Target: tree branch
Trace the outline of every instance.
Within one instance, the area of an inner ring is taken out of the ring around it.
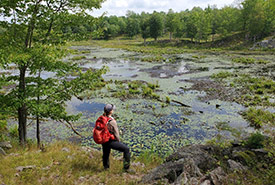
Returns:
[[[63,122],[61,119],[60,122],[66,125],[67,127],[68,126],[72,129],[74,133],[81,137],[83,136],[78,132],[76,130],[73,126],[72,123],[68,122],[70,121],[66,121],[65,120],[66,123],[64,123],[64,120]],[[67,125],[65,124],[68,123],[67,124],[69,125]]]

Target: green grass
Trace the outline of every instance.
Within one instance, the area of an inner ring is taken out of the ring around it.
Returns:
[[[11,155],[0,158],[0,183],[13,185],[20,184],[61,184],[59,185],[68,184],[99,184],[101,183],[113,185],[133,184],[137,184],[144,173],[161,163],[157,157],[150,157],[153,161],[144,161],[146,162],[145,166],[139,165],[132,166],[132,168],[136,170],[136,174],[132,175],[123,173],[122,166],[122,161],[117,160],[113,157],[110,158],[110,170],[107,171],[103,170],[102,161],[102,151],[84,151],[80,146],[65,142],[58,142],[45,147],[45,151],[42,152],[32,145],[26,148],[16,147],[7,152]],[[35,165],[36,168],[20,172],[15,171],[17,166],[25,166],[27,165]],[[135,161],[143,163],[143,158],[141,157]],[[63,151],[64,147],[70,150],[69,152]]]

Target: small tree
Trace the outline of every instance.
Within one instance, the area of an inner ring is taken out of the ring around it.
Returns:
[[[65,102],[78,93],[101,81],[100,76],[104,71],[95,72],[79,73],[77,78],[70,80],[66,78],[73,70],[77,70],[77,67],[71,63],[60,60],[65,54],[63,50],[56,45],[64,42],[58,22],[62,19],[66,19],[70,12],[78,13],[95,8],[99,8],[102,0],[65,0],[59,1],[37,0],[19,0],[15,1],[5,0],[1,0],[0,5],[0,12],[2,16],[12,18],[11,21],[2,21],[0,26],[6,28],[5,32],[1,34],[0,41],[0,53],[1,63],[4,68],[7,68],[9,63],[15,65],[19,72],[18,74],[2,77],[2,81],[13,83],[17,86],[1,96],[1,107],[7,107],[13,115],[17,114],[18,120],[19,141],[24,146],[27,134],[27,122],[28,116],[34,116],[38,120],[42,117],[49,118],[68,123],[75,120],[78,117],[67,115],[65,108]],[[57,76],[44,79],[40,76],[44,71],[53,72]]]
[[[149,15],[144,13],[144,11],[141,15],[141,21],[140,26],[142,38],[144,39],[144,46],[146,43],[146,39],[150,37],[150,28]]]
[[[160,14],[156,12],[153,12],[153,13],[150,18],[149,23],[150,21],[150,36],[155,39],[156,42],[157,40],[157,38],[161,36],[163,31],[164,26],[163,21],[163,20]]]
[[[135,19],[131,17],[127,19],[127,21],[126,32],[129,37],[132,38],[138,34],[139,32],[139,21],[138,23],[137,19]]]
[[[170,42],[172,39],[172,35],[175,31],[177,27],[177,22],[178,24],[176,17],[176,16],[172,9],[169,9],[169,10],[166,16],[166,26],[165,24],[167,31],[169,32],[170,38]]]

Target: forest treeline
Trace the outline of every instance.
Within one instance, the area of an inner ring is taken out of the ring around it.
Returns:
[[[80,25],[66,25],[64,24],[62,29],[65,34],[69,34],[73,33],[78,34],[84,34],[91,31],[100,29],[102,34],[93,35],[93,38],[102,39],[108,39],[123,35],[125,35],[132,38],[140,34],[145,40],[148,38],[152,38],[156,39],[165,34],[170,34],[170,39],[175,38],[188,38],[199,42],[213,40],[216,38],[222,38],[240,32],[245,33],[246,39],[254,41],[262,38],[274,32],[275,28],[275,0],[246,0],[232,6],[226,6],[220,9],[215,6],[209,6],[204,9],[195,6],[192,10],[187,10],[179,12],[174,12],[171,8],[167,13],[163,12],[159,12],[147,13],[143,12],[139,14],[129,10],[126,15],[120,17],[116,16],[102,17],[98,23],[91,26],[85,22]]]

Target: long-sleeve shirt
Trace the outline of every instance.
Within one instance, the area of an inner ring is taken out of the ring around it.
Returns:
[[[107,127],[110,133],[114,135],[117,141],[120,141],[120,139],[118,127],[115,119],[112,119],[107,125]]]

